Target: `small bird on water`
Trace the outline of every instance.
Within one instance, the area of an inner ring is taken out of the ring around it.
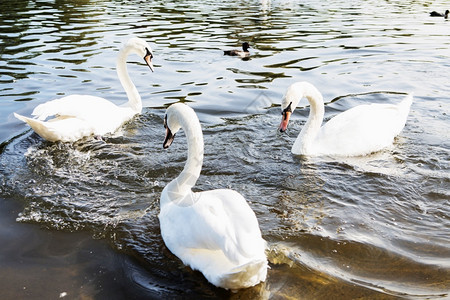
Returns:
[[[226,50],[224,51],[224,55],[235,56],[246,57],[250,55],[250,53],[248,50],[249,47],[250,49],[250,46],[247,41],[242,44],[242,50],[243,51],[234,49],[232,50]]]
[[[446,10],[444,14],[439,13],[435,11],[432,11],[430,14],[431,17],[445,17],[443,18],[448,19],[449,11],[450,10]]]

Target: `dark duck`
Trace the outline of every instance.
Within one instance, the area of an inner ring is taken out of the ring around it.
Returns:
[[[448,19],[449,11],[450,10],[446,10],[444,14],[439,13],[435,11],[432,11],[430,14],[431,17],[445,17],[443,18]]]
[[[242,50],[243,51],[234,49],[232,50],[226,50],[224,51],[224,55],[237,56],[244,57],[249,56],[250,52],[249,53],[248,48],[250,48],[250,45],[246,42],[245,41],[242,45]]]

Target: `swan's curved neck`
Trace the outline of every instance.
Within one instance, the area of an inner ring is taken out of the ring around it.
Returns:
[[[165,189],[171,201],[175,201],[180,205],[190,205],[196,202],[195,196],[191,190],[195,184],[200,175],[203,162],[203,137],[201,127],[196,116],[195,117],[183,116],[180,120],[181,126],[185,133],[187,138],[188,148],[188,155],[186,163],[183,170],[178,177],[173,180],[167,185]]]
[[[305,96],[310,104],[310,111],[308,119],[305,125],[294,143],[293,148],[298,148],[299,146],[302,150],[301,153],[307,153],[311,147],[320,129],[324,116],[324,105],[323,98],[321,94],[314,86],[309,84],[306,84],[298,87],[302,89],[301,94],[301,98]]]
[[[120,50],[117,61],[116,66],[118,76],[121,83],[123,87],[126,92],[128,99],[128,104],[136,113],[140,113],[142,110],[142,103],[141,98],[135,86],[131,80],[128,74],[126,63],[127,56],[129,55],[131,51],[130,48],[125,47],[124,49]]]

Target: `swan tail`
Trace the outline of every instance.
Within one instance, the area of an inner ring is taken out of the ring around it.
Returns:
[[[28,119],[30,118],[28,118],[16,113],[14,113],[14,116],[18,119],[26,123],[28,123]]]
[[[56,141],[59,139],[56,133],[52,129],[47,126],[46,126],[45,122],[41,121],[37,119],[30,118],[14,113],[14,116],[18,119],[26,123],[39,135],[43,138],[50,141]]]
[[[413,99],[413,93],[409,93],[402,102],[400,102],[398,106],[400,114],[401,114],[401,122],[403,123],[403,127],[405,125],[409,114]]]
[[[251,287],[256,285],[266,280],[268,266],[267,261],[268,260],[262,259],[260,260],[254,260],[250,262],[240,266],[234,268],[227,273],[223,275],[216,279],[215,285],[229,289],[234,290]]]
[[[405,127],[412,103],[413,99],[413,93],[410,93],[398,104],[396,108],[397,110],[397,115],[395,119],[393,121],[391,127],[392,125],[392,132],[393,134],[392,139],[394,139],[403,129]]]
[[[399,106],[402,112],[403,111],[407,113],[405,114],[408,114],[411,106],[412,104],[414,94],[413,93],[409,93],[402,102],[400,102]]]

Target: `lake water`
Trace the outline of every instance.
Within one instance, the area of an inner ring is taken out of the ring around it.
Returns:
[[[3,0],[0,4],[0,199],[0,298],[139,299],[185,298],[256,299],[341,299],[450,298],[450,132],[449,128],[450,98],[450,20],[429,17],[429,11],[450,9],[448,1],[315,0],[299,1],[138,1],[67,0],[17,1]],[[269,243],[270,268],[266,283],[235,293],[213,287],[200,274],[185,266],[163,246],[158,224],[159,196],[164,186],[182,170],[186,156],[185,134],[179,133],[172,148],[162,150],[164,109],[174,102],[185,102],[197,111],[205,137],[205,161],[196,189],[232,188],[245,196],[258,218],[263,236]],[[289,150],[310,112],[306,104],[295,111],[287,134],[276,133],[281,118],[279,105],[287,87],[295,81],[310,81],[324,94],[327,118],[361,103],[398,103],[409,91],[415,94],[407,124],[391,148],[365,157],[347,159],[294,157]],[[141,59],[129,57],[129,72],[143,99],[144,111],[118,133],[100,140],[86,139],[70,144],[46,142],[13,116],[14,111],[28,116],[36,105],[66,95],[78,93],[100,96],[119,104],[127,100],[115,72],[115,59],[121,44],[133,35],[147,40],[154,50],[155,73],[151,73]],[[236,48],[245,40],[252,45],[250,60],[224,56],[222,50]]]

